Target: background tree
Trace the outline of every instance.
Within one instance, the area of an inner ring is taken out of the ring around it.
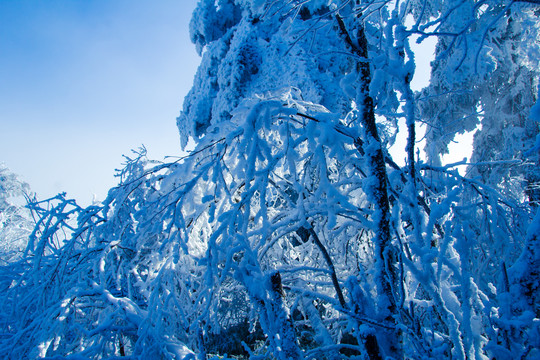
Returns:
[[[9,169],[0,163],[0,265],[4,265],[19,258],[26,246],[27,239],[34,225],[28,210],[24,208],[24,204],[29,200],[31,195],[29,185],[19,180],[17,176],[9,171]]]

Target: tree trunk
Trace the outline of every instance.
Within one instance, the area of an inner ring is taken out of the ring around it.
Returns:
[[[368,60],[368,44],[360,14],[358,20],[357,41],[353,42],[340,15],[336,16],[341,32],[352,52],[361,59],[357,64],[358,82],[356,101],[359,111],[359,117],[365,131],[364,146],[363,148],[368,158],[369,176],[374,178],[370,189],[365,189],[369,200],[373,202],[375,210],[373,217],[376,227],[376,234],[374,239],[375,251],[375,279],[377,290],[379,316],[392,328],[396,325],[394,317],[397,313],[396,298],[393,290],[398,288],[398,275],[396,269],[397,258],[395,250],[391,243],[390,224],[390,208],[387,185],[387,175],[384,155],[376,124],[373,99],[370,95],[371,74]],[[389,356],[400,359],[401,347],[400,335],[397,330],[379,331],[378,346],[383,358]],[[370,354],[370,358],[382,357],[377,354]]]

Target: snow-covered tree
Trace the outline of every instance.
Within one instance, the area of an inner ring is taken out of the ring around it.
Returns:
[[[523,96],[509,95],[519,110],[510,121],[526,118],[535,99],[535,69],[526,63],[536,49],[537,25],[521,21],[535,18],[536,2],[440,1],[200,0],[191,23],[191,36],[203,60],[177,122],[184,147],[192,137],[197,145],[189,155],[169,164],[147,160],[143,149],[127,160],[118,184],[102,204],[83,209],[61,196],[32,205],[40,217],[21,261],[1,268],[2,274],[11,274],[1,298],[0,355],[9,358],[121,358],[201,359],[216,358],[285,359],[385,359],[426,358],[473,359],[536,358],[539,354],[538,216],[511,182],[493,183],[495,165],[479,178],[464,177],[438,160],[455,133],[474,128],[482,116],[482,134],[489,134],[492,126],[503,127],[489,106],[505,109],[495,84],[520,84]],[[416,36],[436,36],[439,42],[431,85],[421,94],[413,93],[410,84],[415,72],[415,55],[409,43]],[[399,167],[387,152],[398,131],[407,132],[406,165]],[[428,124],[427,161],[417,155],[416,123]],[[517,138],[532,149],[518,160],[531,161],[539,149],[531,134]],[[475,155],[487,151],[491,144],[477,135]],[[497,155],[482,159],[499,165],[503,159]],[[527,121],[538,122],[537,104]],[[514,29],[518,16],[527,34]],[[510,81],[504,82],[501,73],[507,67]],[[399,120],[405,120],[406,130],[398,129]],[[519,48],[515,60],[508,51]]]
[[[0,163],[0,265],[3,265],[20,257],[26,246],[26,241],[33,228],[33,224],[29,211],[23,207],[26,201],[30,196],[29,185],[23,182],[4,165]]]
[[[535,102],[538,83],[539,35],[538,8],[516,2],[464,1],[454,2],[450,1],[441,3],[441,16],[435,21],[428,21],[419,27],[418,32],[424,36],[435,36],[439,38],[430,86],[423,91],[421,105],[422,115],[428,123],[428,156],[433,164],[439,164],[439,156],[448,152],[448,145],[457,133],[463,133],[479,129],[475,134],[471,164],[468,171],[471,177],[480,176],[483,182],[499,188],[507,196],[521,197],[526,195],[533,206],[538,203],[538,153],[533,150],[540,124],[529,116],[529,110]]]

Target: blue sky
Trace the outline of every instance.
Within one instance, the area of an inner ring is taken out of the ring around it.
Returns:
[[[180,155],[179,138],[175,123],[184,97],[191,88],[193,77],[200,60],[189,40],[188,23],[197,0],[80,0],[16,1],[0,0],[0,160],[27,182],[40,198],[52,196],[62,190],[87,205],[95,193],[100,200],[105,197],[108,188],[115,185],[114,169],[120,167],[123,154],[129,154],[131,149],[144,144],[151,158],[162,159],[166,155]]]

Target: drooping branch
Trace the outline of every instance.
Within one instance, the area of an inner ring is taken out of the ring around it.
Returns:
[[[332,281],[335,290],[340,304],[344,309],[347,307],[337,276],[334,264],[324,245],[323,245],[318,236],[312,227],[307,228],[302,225],[295,233],[305,242],[311,237],[321,252],[329,268]]]

